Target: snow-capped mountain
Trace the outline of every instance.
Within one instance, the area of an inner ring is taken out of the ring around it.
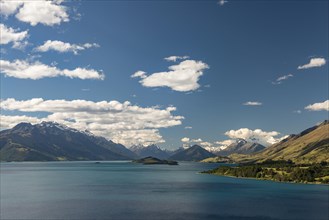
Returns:
[[[134,145],[130,147],[131,152],[132,151],[136,154],[141,158],[150,156],[155,157],[160,159],[164,159],[168,158],[170,154],[167,151],[163,150],[156,145],[154,144],[152,144],[147,146],[139,145]]]
[[[249,154],[257,152],[262,150],[266,147],[262,145],[254,142],[249,142],[243,139],[237,139],[236,142],[231,144],[224,149],[217,152],[215,153],[218,155],[223,156],[227,156],[234,153],[243,154]]]
[[[54,122],[41,122],[43,123],[33,125],[29,123],[20,123],[11,129],[0,131],[0,159],[4,161],[25,161],[23,160],[34,161],[61,160],[119,160],[132,159],[137,158],[135,154],[120,144],[115,143],[102,137],[96,136],[87,131],[82,131]]]

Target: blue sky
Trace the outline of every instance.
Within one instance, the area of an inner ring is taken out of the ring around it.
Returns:
[[[208,148],[217,148],[226,145],[223,141],[237,138],[254,139],[266,145],[274,143],[287,134],[296,133],[328,118],[328,1],[228,1],[221,5],[216,1],[90,1],[73,2],[57,1],[46,2],[40,1],[32,3],[4,1],[1,6],[1,100],[1,128],[6,129],[22,121],[36,123],[45,120],[54,120],[79,129],[88,130],[127,145],[157,143],[164,148],[173,149],[185,144],[199,143]],[[163,59],[172,56],[182,57],[170,61]],[[144,71],[139,77],[131,77],[138,71]]]

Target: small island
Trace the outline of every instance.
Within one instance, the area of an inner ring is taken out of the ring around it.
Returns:
[[[137,163],[141,163],[145,165],[161,164],[174,165],[178,165],[178,162],[177,161],[169,160],[162,160],[154,157],[148,156],[150,157],[141,158],[143,159],[134,160],[131,162]]]

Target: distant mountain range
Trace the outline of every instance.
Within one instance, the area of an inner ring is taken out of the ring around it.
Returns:
[[[136,154],[138,158],[151,157],[153,157],[161,159],[166,159],[170,156],[170,152],[168,152],[159,148],[157,145],[153,144],[148,146],[139,145],[135,145],[129,148],[129,149]]]
[[[162,159],[168,159],[169,157],[178,158],[188,161],[195,160],[200,160],[214,155],[199,146],[194,146],[188,149],[179,148],[175,151],[170,151],[164,150],[153,144],[148,146],[136,145],[129,148],[106,139],[104,137],[96,136],[87,131],[80,131],[55,122],[41,122],[43,123],[33,125],[29,123],[20,123],[11,129],[0,131],[0,161],[50,161],[73,160],[127,160],[148,157],[154,157]]]
[[[81,131],[67,127],[67,126],[53,122],[41,122],[43,123],[33,125],[29,123],[20,123],[13,128],[8,130],[4,130],[0,132],[0,161],[47,161],[70,160],[124,160],[136,158],[138,156],[120,144],[117,144],[102,137],[96,136],[87,131]]]
[[[181,150],[169,157],[170,160],[190,161],[199,161],[207,158],[216,156],[216,155],[206,150],[200,146],[198,145],[193,145],[193,146],[183,150]]]
[[[325,161],[329,162],[329,123],[327,120],[322,123],[306,130],[296,135],[292,135],[278,143],[266,148],[260,144],[248,142],[242,139],[237,140],[237,142],[230,145],[227,148],[216,153],[216,155],[197,145],[185,149],[181,147],[175,151],[162,150],[158,146],[154,145],[145,146],[139,145],[133,146],[129,149],[122,145],[118,144],[99,136],[96,136],[87,131],[80,131],[55,122],[43,122],[39,124],[21,123],[11,129],[0,131],[0,161],[49,161],[72,160],[127,160],[148,157],[154,157],[162,159],[178,160],[183,161],[200,161],[207,158],[219,156],[227,156],[234,161],[239,163],[254,162],[262,162],[266,160],[291,160],[296,163],[315,163]],[[218,157],[210,161],[222,160],[224,158]]]
[[[265,149],[265,146],[262,145],[257,143],[249,142],[243,139],[237,139],[236,142],[231,144],[226,148],[220,151],[216,152],[217,155],[222,156],[226,156],[237,153],[238,154],[249,154],[257,152]]]
[[[271,146],[257,153],[252,154],[248,155],[234,154],[229,157],[237,162],[243,163],[248,162],[262,162],[266,160],[290,160],[296,163],[319,163],[323,161],[329,162],[329,123],[327,119],[324,122],[320,124],[307,129],[300,133],[296,135],[291,135],[287,138],[278,143]]]

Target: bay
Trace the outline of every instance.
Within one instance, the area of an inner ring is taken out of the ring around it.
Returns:
[[[163,219],[180,219],[185,220],[202,219],[239,220],[245,219],[266,220],[328,220],[329,190],[327,185],[296,184],[233,178],[203,174],[198,172],[216,167],[220,164],[206,164],[190,162],[180,162],[179,166],[134,164],[128,161],[113,162],[109,161],[99,163],[89,162],[22,162],[0,163],[0,191],[1,195],[0,212],[0,219],[130,219],[148,219],[152,220]]]

